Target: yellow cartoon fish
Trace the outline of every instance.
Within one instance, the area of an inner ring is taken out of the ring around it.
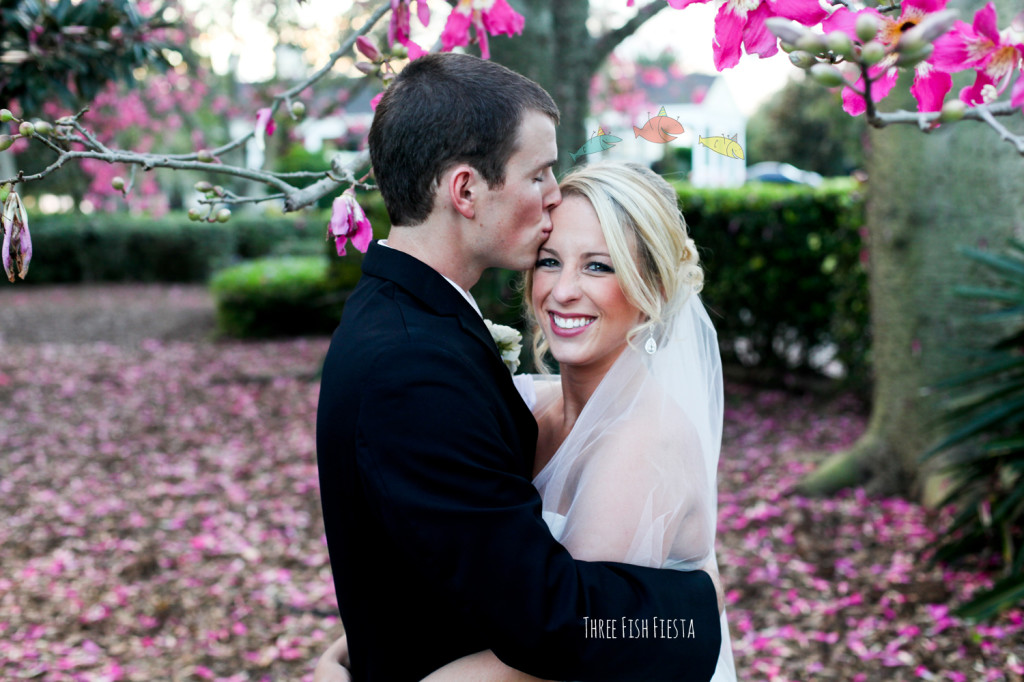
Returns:
[[[684,132],[684,128],[679,121],[666,115],[665,107],[661,107],[658,115],[649,119],[646,123],[643,128],[634,127],[635,138],[640,137],[653,143],[664,144],[677,138],[675,137]]]
[[[730,137],[724,136],[720,136],[705,138],[698,136],[698,143],[712,151],[731,158],[744,159],[744,153],[742,148],[737,141],[738,133]]]

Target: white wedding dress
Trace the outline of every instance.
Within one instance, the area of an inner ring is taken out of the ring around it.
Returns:
[[[652,355],[629,346],[615,362],[585,406],[565,441],[533,481],[542,496],[544,518],[556,539],[577,559],[614,561],[646,566],[695,571],[714,559],[717,506],[716,474],[721,441],[723,407],[721,365],[715,331],[697,295],[690,296],[658,337],[658,351]],[[521,375],[514,378],[522,396],[541,423],[549,410],[560,409],[561,385],[558,376]],[[725,612],[721,615],[722,647],[713,682],[735,682],[737,678]]]

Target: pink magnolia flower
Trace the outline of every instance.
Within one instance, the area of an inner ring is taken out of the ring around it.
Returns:
[[[816,25],[828,15],[817,0],[726,0],[720,7],[715,20],[714,60],[716,69],[720,71],[733,67],[739,62],[742,46],[748,54],[757,54],[761,57],[770,57],[778,52],[777,39],[765,27],[765,20],[776,16],[786,18],[807,26]],[[670,7],[682,9],[693,3],[704,3],[709,0],[668,0]]]
[[[951,72],[973,69],[977,72],[975,84],[960,91],[960,99],[970,105],[992,101],[1006,89],[1015,74],[1020,71],[1024,45],[1012,42],[1008,35],[1001,35],[997,27],[996,12],[994,3],[990,2],[975,14],[972,27],[961,21],[956,22],[952,31],[936,41],[933,61],[938,67]],[[1024,106],[1024,87],[1018,82],[1011,93],[1014,106]]]
[[[457,46],[469,45],[469,28],[474,25],[482,57],[488,59],[490,55],[489,49],[488,36],[502,34],[510,36],[521,33],[525,22],[524,17],[513,10],[506,0],[459,0],[458,4],[451,11],[442,34],[442,49],[447,52]]]
[[[364,36],[359,36],[356,40],[356,47],[359,52],[372,62],[376,62],[381,56],[380,52],[373,40]]]
[[[875,17],[879,27],[874,39],[886,47],[888,53],[882,61],[870,67],[868,73],[871,80],[870,97],[876,103],[885,98],[895,85],[899,74],[896,62],[898,56],[894,49],[905,32],[913,28],[930,13],[945,9],[946,0],[904,0],[900,17],[887,16],[870,7],[854,13],[842,6],[821,23],[826,33],[837,31],[847,34],[854,42],[861,43],[855,31],[857,17],[866,14]],[[915,78],[910,90],[917,101],[919,111],[937,111],[941,109],[944,97],[952,85],[952,80],[947,71],[936,66],[934,56],[915,65]],[[843,107],[848,114],[855,116],[864,113],[866,109],[865,99],[853,89],[846,87],[842,91]],[[863,77],[857,79],[853,87],[863,91],[865,87]]]
[[[411,25],[410,20],[410,7],[413,0],[391,0],[392,13],[388,31],[388,38],[389,46],[393,47],[396,42],[406,47],[409,53],[409,57],[414,60],[428,52],[410,38]],[[417,0],[417,16],[422,25],[429,25],[430,13],[426,0]]]
[[[4,271],[11,282],[15,282],[15,274],[25,280],[32,256],[32,245],[28,227],[28,220],[27,213],[17,193],[11,190],[4,202],[0,216],[0,230],[3,234],[2,248],[0,246],[0,257]]]
[[[261,151],[265,149],[264,135],[272,135],[276,129],[276,125],[272,117],[271,107],[262,108],[257,111],[257,118],[255,126],[255,131],[254,140],[257,146]]]
[[[328,225],[327,239],[334,237],[338,256],[346,256],[345,244],[347,240],[351,238],[352,245],[361,252],[365,253],[373,236],[371,225],[365,213],[355,198],[354,188],[349,188],[333,201],[332,212]]]

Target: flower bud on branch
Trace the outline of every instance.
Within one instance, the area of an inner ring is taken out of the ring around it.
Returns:
[[[26,278],[32,256],[32,245],[28,225],[28,216],[17,192],[11,190],[3,203],[2,214],[0,214],[0,227],[3,233],[3,240],[0,249],[0,259],[10,282],[15,282],[15,274],[22,279]]]

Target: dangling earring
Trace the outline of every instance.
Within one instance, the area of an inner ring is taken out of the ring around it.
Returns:
[[[650,356],[656,353],[658,346],[653,334],[653,331],[651,331],[648,339],[645,344],[644,349]]]

